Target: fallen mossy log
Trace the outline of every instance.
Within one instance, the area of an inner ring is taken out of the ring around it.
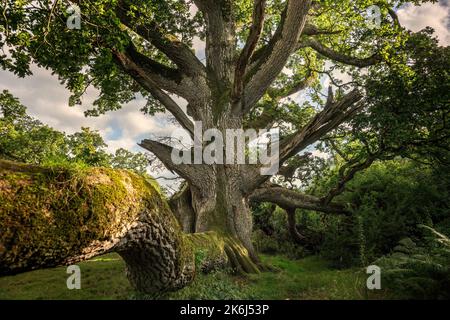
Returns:
[[[126,262],[128,279],[137,291],[155,295],[179,289],[193,280],[196,272],[233,266],[246,272],[257,271],[242,246],[232,239],[213,232],[198,234],[184,234],[166,202],[147,179],[128,171],[103,168],[44,168],[0,160],[0,275],[9,275],[32,270],[73,264],[109,252],[118,252]]]

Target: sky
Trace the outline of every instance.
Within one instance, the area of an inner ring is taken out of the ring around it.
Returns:
[[[141,113],[139,109],[143,107],[145,102],[141,100],[136,100],[126,105],[120,110],[108,113],[99,117],[85,118],[83,112],[91,106],[96,97],[96,90],[89,90],[83,99],[83,106],[68,107],[69,92],[59,82],[56,76],[52,75],[51,71],[34,67],[32,76],[25,78],[18,78],[12,74],[0,69],[0,90],[7,89],[21,101],[28,109],[29,114],[56,129],[69,134],[80,130],[81,127],[89,127],[94,130],[98,130],[108,145],[108,150],[112,152],[119,148],[123,148],[133,151],[144,151],[136,144],[143,139],[158,136],[170,135],[176,127],[164,113],[152,117]],[[402,25],[413,31],[418,31],[427,26],[433,27],[441,44],[450,45],[450,0],[443,0],[435,4],[428,3],[418,7],[409,5],[398,10],[398,15]],[[202,42],[196,41],[197,55],[201,58],[204,54]]]

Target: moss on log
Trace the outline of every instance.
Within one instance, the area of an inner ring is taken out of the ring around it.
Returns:
[[[193,234],[184,234],[179,223],[167,203],[145,178],[129,171],[104,168],[45,168],[0,160],[0,275],[9,275],[32,270],[72,264],[112,251],[119,253],[126,262],[128,279],[137,291],[156,296],[181,288],[193,280],[196,272],[205,272],[230,266],[237,271],[254,272],[258,270],[251,260],[246,249],[233,238],[213,232]]]
[[[0,275],[8,275],[31,270],[71,264],[108,252],[117,251],[127,263],[127,274],[134,287],[139,291],[152,294],[180,288],[193,279],[195,272],[195,250],[191,241],[186,238],[166,202],[146,179],[129,171],[100,168],[81,169],[71,168],[43,168],[0,160]],[[210,242],[215,241],[215,237],[211,236]]]

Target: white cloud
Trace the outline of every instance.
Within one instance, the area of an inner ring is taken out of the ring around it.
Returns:
[[[403,26],[415,32],[423,29],[428,26],[435,28],[435,33],[441,44],[446,46],[450,44],[450,33],[449,29],[450,23],[450,8],[446,1],[442,1],[438,4],[426,3],[420,6],[408,5],[398,10],[397,14]]]
[[[124,138],[116,139],[108,139],[107,144],[108,144],[108,148],[107,149],[110,153],[114,153],[117,150],[121,148],[128,149],[126,150],[131,150],[136,149],[136,142],[137,141],[132,138],[126,137],[122,137]]]

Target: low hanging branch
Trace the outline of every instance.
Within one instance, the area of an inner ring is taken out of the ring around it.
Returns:
[[[213,232],[194,234],[184,234],[167,204],[147,179],[128,171],[102,168],[82,169],[66,169],[44,168],[0,160],[0,275],[10,275],[42,268],[73,264],[108,252],[118,252],[126,262],[128,279],[137,291],[156,296],[162,293],[179,289],[193,280],[196,272],[205,271],[230,265],[237,270],[254,273],[258,269],[252,263],[245,248],[230,237],[222,237]],[[200,251],[202,259],[195,258]]]
[[[172,155],[174,153],[180,154],[183,152],[188,152],[187,150],[183,151],[172,147],[166,144],[156,141],[148,139],[145,139],[138,145],[156,155],[160,161],[170,170],[175,172],[182,177],[188,181],[191,185],[197,186],[206,185],[206,177],[212,174],[212,167],[204,164],[176,164],[173,162]]]
[[[349,214],[344,205],[336,203],[324,203],[321,199],[314,196],[303,194],[297,191],[289,189],[276,185],[256,189],[250,196],[251,201],[258,202],[268,202],[279,205],[281,207],[287,209],[294,209],[294,208],[317,211],[325,213],[341,215],[345,215]]]

